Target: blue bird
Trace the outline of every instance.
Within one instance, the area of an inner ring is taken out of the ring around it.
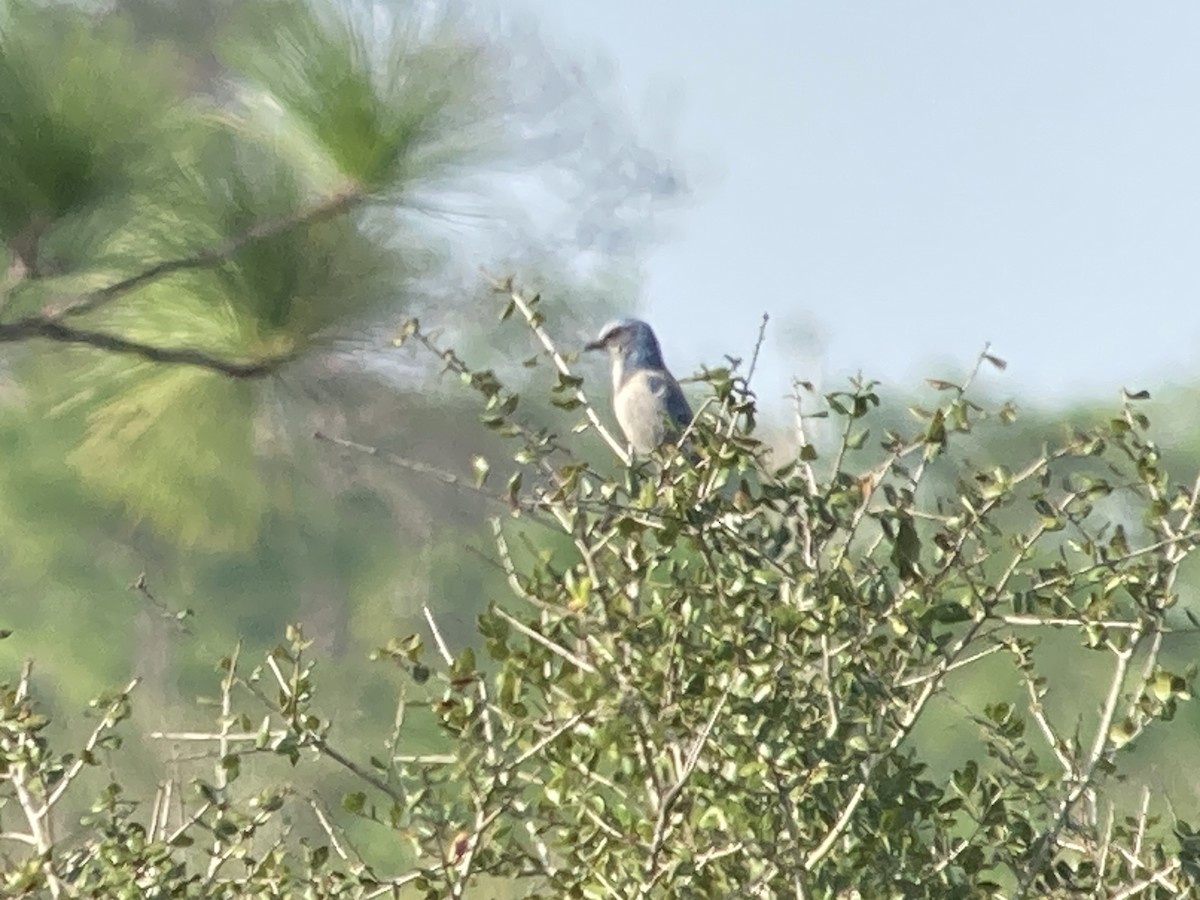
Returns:
[[[606,349],[609,353],[612,370],[614,414],[627,440],[636,452],[646,454],[668,440],[673,440],[692,420],[692,412],[677,381],[666,368],[658,341],[650,326],[641,320],[627,318],[613,321],[605,325],[596,339],[585,346],[586,350]]]

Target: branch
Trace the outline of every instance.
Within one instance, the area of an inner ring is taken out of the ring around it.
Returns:
[[[697,766],[701,753],[709,738],[713,729],[729,698],[735,680],[731,678],[711,712],[707,720],[691,746],[684,764],[674,783],[663,793],[659,801],[659,807],[644,874],[645,881],[639,886],[638,897],[646,896],[661,874],[658,870],[658,859],[668,834],[671,813],[686,784]]]
[[[1069,778],[1074,774],[1075,768],[1073,761],[1062,748],[1067,745],[1055,730],[1046,713],[1042,700],[1048,690],[1039,691],[1031,673],[1021,667],[1020,672],[1029,700],[1028,708],[1048,745],[1051,749],[1063,770],[1064,777]]]
[[[254,378],[269,375],[294,358],[293,353],[246,360],[224,358],[196,348],[155,346],[104,332],[70,326],[63,319],[92,312],[138,289],[178,272],[212,267],[228,261],[250,244],[277,236],[295,227],[313,224],[343,214],[367,199],[360,191],[352,188],[332,194],[305,210],[255,224],[241,234],[189,256],[161,261],[105,287],[28,317],[0,326],[0,343],[42,339],[60,343],[83,345],[110,352],[129,354],[154,362],[196,366],[236,378]]]
[[[72,327],[52,318],[35,316],[0,325],[0,344],[41,339],[58,343],[82,345],[109,352],[131,355],[153,362],[187,365],[210,370],[233,378],[246,379],[262,377],[273,373],[296,356],[292,353],[240,360],[214,355],[204,350],[187,347],[167,347],[144,343],[105,332]]]
[[[900,746],[910,733],[929,701],[941,686],[947,674],[959,659],[964,650],[971,645],[986,619],[978,616],[947,651],[946,655],[924,681],[922,688],[899,719],[895,732],[884,748],[876,754],[865,764],[861,779],[855,786],[836,820],[820,843],[805,857],[805,870],[810,872],[831,852],[837,841],[849,826],[852,817],[865,795],[866,789],[878,766]]]
[[[1077,781],[1064,797],[1050,826],[1039,838],[1037,850],[1021,878],[1018,896],[1027,897],[1035,879],[1064,826],[1072,808],[1093,783],[1099,763],[1110,743],[1110,736],[1131,659],[1143,637],[1142,631],[1134,630],[1130,635],[1127,646],[1122,650],[1115,651],[1116,658],[1106,697],[1103,704],[1092,745],[1084,762],[1077,774]]]
[[[42,807],[38,814],[42,818],[46,817],[61,798],[70,785],[80,774],[84,767],[84,760],[90,756],[96,748],[102,735],[116,725],[116,717],[119,707],[140,683],[140,677],[135,677],[129,681],[123,690],[108,706],[100,721],[93,730],[85,744],[84,752],[77,756],[71,766],[63,775],[53,789],[45,799]]]
[[[551,338],[541,324],[540,319],[534,312],[531,305],[514,286],[511,278],[503,281],[492,280],[497,292],[507,293],[512,303],[521,313],[527,324],[544,348],[560,374],[567,377],[573,377],[568,365]],[[614,452],[624,465],[629,465],[631,461],[630,455],[626,449],[603,424],[587,396],[581,387],[576,387],[573,393],[575,398],[580,402],[591,425]]]
[[[237,669],[241,647],[240,641],[228,659],[227,672],[221,683],[221,709],[219,723],[219,732],[216,736],[218,755],[216,767],[216,789],[223,794],[228,788],[228,772],[224,763],[230,752],[230,743],[228,736],[232,729],[233,722],[232,711],[232,691],[237,679]],[[207,886],[212,884],[228,855],[222,852],[222,838],[215,834],[212,852],[204,882]]]
[[[761,350],[765,340],[766,331],[769,321],[769,313],[764,311],[762,315],[758,332],[754,347],[752,352],[751,359],[744,381],[748,393],[751,383],[757,368]]]
[[[332,760],[361,780],[375,788],[395,802],[403,804],[407,802],[406,798],[388,783],[362,767],[331,745],[324,736],[308,731],[302,731],[293,724],[290,730],[297,736],[302,746],[312,746],[322,755]],[[274,701],[252,681],[242,678],[238,682],[261,703],[270,710],[278,710],[280,705]],[[290,685],[280,669],[273,655],[267,655],[266,659],[267,665],[285,698],[291,698],[292,692]],[[232,735],[227,739],[235,739]]]
[[[494,767],[498,764],[499,752],[492,720],[492,706],[483,675],[477,673],[476,687],[481,705],[481,717],[485,739],[487,760],[490,766]],[[422,612],[430,629],[439,653],[448,667],[453,668],[454,660],[442,633],[428,604],[422,604]]]
[[[343,835],[340,836],[327,815],[318,796],[314,794],[308,798],[308,803],[319,825],[329,839],[330,845],[340,858],[351,867],[351,871],[357,874],[366,868],[361,856]]]
[[[9,778],[13,785],[19,805],[23,812],[30,830],[30,837],[43,861],[41,866],[52,897],[57,898],[62,896],[64,888],[54,867],[52,852],[53,842],[47,823],[44,819],[44,806],[41,812],[29,787],[29,762],[21,761],[12,766]],[[15,697],[18,705],[29,697],[29,685],[32,669],[32,661],[27,659],[22,668]],[[26,735],[18,731],[17,746],[23,749],[26,742]]]
[[[211,267],[227,261],[250,244],[277,236],[295,227],[317,223],[349,211],[366,198],[358,189],[347,189],[330,195],[308,209],[255,224],[241,234],[189,256],[161,261],[135,274],[69,302],[58,310],[53,318],[80,315],[93,311],[139,288],[178,272]]]
[[[496,615],[526,637],[549,650],[580,670],[595,675],[598,671],[594,666],[576,654],[513,617],[506,612],[501,607],[497,606],[492,609]]]
[[[453,473],[429,464],[401,456],[385,449],[326,434],[317,429],[312,435],[315,440],[326,442],[341,448],[376,457],[396,467],[403,468],[422,475],[430,476],[446,484],[468,493],[474,493],[507,503],[506,499],[462,479]]]

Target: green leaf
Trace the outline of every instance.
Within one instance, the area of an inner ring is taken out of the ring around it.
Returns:
[[[897,517],[896,528],[896,533],[890,558],[892,563],[901,575],[907,577],[919,577],[920,571],[921,541],[914,522],[910,515],[902,514]]]
[[[484,456],[476,455],[471,457],[472,468],[475,475],[475,482],[476,486],[482,488],[486,483],[488,475],[490,471],[490,465]]]
[[[1131,719],[1124,719],[1113,724],[1109,731],[1109,739],[1115,748],[1120,749],[1130,742],[1136,735],[1138,730],[1136,725]]]

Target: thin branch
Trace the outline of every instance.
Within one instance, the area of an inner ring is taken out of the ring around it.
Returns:
[[[557,871],[551,859],[548,846],[542,838],[532,820],[528,818],[525,823],[525,829],[536,850],[543,872],[548,877],[553,877]]]
[[[1021,668],[1022,678],[1028,695],[1030,712],[1067,777],[1073,776],[1075,770],[1073,762],[1062,748],[1065,744],[1054,729],[1048,718],[1042,702],[1046,692],[1039,693],[1031,674]]]
[[[161,261],[103,288],[46,309],[42,313],[0,325],[0,343],[40,340],[91,347],[102,351],[135,356],[151,362],[191,366],[206,369],[232,378],[249,379],[270,375],[297,356],[294,352],[247,359],[230,358],[197,348],[149,344],[106,332],[69,325],[63,319],[93,312],[134,291],[178,272],[212,267],[226,262],[250,244],[279,235],[295,227],[313,224],[345,213],[366,199],[359,190],[349,189],[330,195],[306,210],[256,224],[239,235],[189,256]]]
[[[793,886],[796,900],[807,900],[807,893],[804,882],[804,856],[795,822],[796,814],[783,778],[776,766],[771,765],[771,772],[779,799],[784,827],[788,834],[795,858],[795,865],[792,872]],[[827,730],[827,736],[832,736]]]
[[[527,300],[513,285],[513,279],[503,280],[492,279],[497,292],[506,293],[513,304],[521,313],[530,329],[538,339],[554,364],[559,373],[569,378],[574,378],[569,367]],[[622,443],[616,439],[603,423],[583,389],[578,386],[574,388],[573,395],[581,404],[588,421],[624,465],[629,465],[632,459]]]
[[[227,742],[255,742],[261,737],[259,732],[231,732],[224,734],[217,732],[170,732],[156,731],[148,733],[150,738],[158,740],[166,740],[176,742],[216,742],[223,739]],[[279,729],[266,732],[269,738],[275,740],[282,739],[290,732],[286,729]]]
[[[935,678],[940,678],[949,673],[958,669],[964,668],[1005,649],[1004,644],[996,643],[982,650],[960,659],[948,666],[939,665],[933,671],[911,676],[897,682],[897,687],[912,687]]]
[[[598,674],[598,670],[588,662],[566,648],[541,634],[507,613],[501,607],[495,606],[492,611],[498,616],[523,635],[554,653],[581,670],[593,675]]]
[[[1141,623],[1127,620],[1092,620],[1085,618],[1058,617],[1054,616],[1045,617],[1030,615],[1005,614],[995,617],[999,620],[1009,625],[1020,626],[1047,627],[1094,625],[1110,630],[1139,630],[1143,627]]]
[[[224,762],[231,751],[228,737],[233,723],[232,708],[232,690],[237,678],[237,666],[240,654],[241,645],[239,640],[228,660],[226,673],[221,682],[221,707],[217,739],[218,749],[215,777],[217,792],[224,793],[228,787],[228,773]],[[215,835],[212,851],[205,880],[205,884],[212,884],[228,854],[222,850],[222,839]]]
[[[156,792],[151,821],[148,831],[151,840],[157,840],[164,834],[170,811],[170,804],[173,792],[173,782],[170,778],[161,781]]]
[[[458,761],[458,757],[450,754],[396,754],[390,758],[397,763],[424,766],[454,765]]]
[[[1135,630],[1130,633],[1128,644],[1123,650],[1115,651],[1116,659],[1107,694],[1104,701],[1091,748],[1083,764],[1079,770],[1076,783],[1063,797],[1053,821],[1039,839],[1038,848],[1022,876],[1018,896],[1027,897],[1037,874],[1047,857],[1066,821],[1070,811],[1092,784],[1100,760],[1111,743],[1111,731],[1131,660],[1143,636],[1143,632]]]
[[[909,705],[897,724],[895,732],[884,748],[874,755],[864,768],[861,780],[857,783],[841,812],[825,836],[805,859],[805,869],[810,872],[831,852],[836,842],[848,827],[851,819],[865,795],[866,788],[879,764],[896,750],[908,736],[931,698],[943,683],[947,673],[956,663],[960,654],[973,643],[976,635],[986,620],[978,616],[954,643],[940,663],[925,681],[921,690]]]
[[[555,741],[563,734],[572,729],[582,721],[585,717],[583,713],[577,713],[564,722],[537,742],[517,758],[513,764],[513,768],[518,768],[530,759],[539,755],[543,749]]]
[[[868,782],[865,777],[856,786],[841,813],[822,841],[808,855],[805,860],[805,871],[811,871],[826,857],[849,824],[850,820],[864,796]]]
[[[337,763],[363,781],[369,784],[394,801],[401,804],[408,802],[406,797],[386,782],[360,766],[327,742],[324,738],[315,735],[310,737],[311,744],[323,755]]]
[[[640,887],[638,896],[645,896],[657,879],[658,858],[667,836],[670,816],[675,804],[699,762],[700,755],[731,693],[734,680],[733,677],[723,691],[700,732],[691,746],[682,769],[674,783],[662,795],[658,804],[658,812],[645,869],[645,880]]]
[[[766,331],[770,318],[768,312],[763,312],[761,319],[759,329],[754,347],[752,353],[751,360],[744,380],[747,388],[748,389],[756,371],[760,355],[761,349],[764,344]]]
[[[141,679],[135,677],[128,682],[121,694],[108,706],[101,720],[93,730],[86,743],[84,752],[79,755],[55,786],[54,790],[47,796],[39,813],[40,817],[46,817],[84,767],[84,760],[91,756],[103,733],[115,725],[114,716],[117,706],[125,701],[128,696],[138,685]]]
[[[201,821],[203,817],[214,805],[210,802],[205,802],[202,806],[193,813],[190,817],[186,819],[166,838],[165,842],[169,845],[173,845],[190,829]]]
[[[135,590],[145,598],[154,609],[160,618],[175,625],[182,634],[191,635],[191,630],[186,620],[192,615],[192,610],[188,609],[177,612],[158,599],[150,590],[147,581],[145,572],[141,572],[129,587],[130,590]]]
[[[1096,864],[1097,878],[1098,884],[1103,884],[1108,862],[1110,850],[1112,845],[1112,833],[1115,820],[1115,806],[1109,803],[1104,834],[1099,847],[1099,857]]]
[[[317,429],[313,434],[313,439],[377,458],[391,465],[434,478],[463,492],[479,495],[502,502],[507,506],[511,506],[507,497],[492,493],[444,469],[416,460],[411,459],[381,448],[329,435]]]
[[[1149,786],[1143,785],[1142,789],[1141,800],[1137,822],[1137,828],[1132,849],[1135,858],[1140,859],[1145,835],[1150,799]]]
[[[331,194],[308,209],[254,224],[242,234],[188,256],[161,261],[135,274],[67,303],[57,310],[54,318],[81,315],[94,311],[137,289],[179,272],[207,268],[226,262],[243,249],[256,242],[278,236],[296,227],[314,224],[346,213],[365,199],[364,194],[354,188]]]
[[[823,632],[820,637],[821,661],[821,675],[823,682],[823,692],[825,696],[829,721],[825,730],[825,738],[830,741],[836,734],[840,725],[839,703],[834,688],[829,637]]]
[[[398,890],[422,877],[425,873],[419,869],[404,875],[389,880],[372,891],[367,893],[363,896],[368,900],[389,895],[393,897],[397,896]]]
[[[6,840],[27,845],[36,848],[38,845],[36,839],[30,835],[18,832],[0,832],[0,840]]]
[[[352,871],[360,871],[364,866],[361,856],[349,842],[339,836],[318,798],[314,795],[308,798],[308,803],[313,812],[318,824],[327,836],[334,851],[343,861],[351,865]]]
[[[499,754],[492,717],[492,707],[485,682],[483,677],[476,677],[475,682],[481,705],[481,717],[486,747],[486,754],[489,765],[495,767],[499,758]],[[430,628],[440,654],[447,665],[453,667],[454,661],[438,625],[428,604],[423,604],[422,613]]]
[[[406,798],[393,787],[370,771],[362,767],[334,747],[323,736],[310,732],[296,732],[304,744],[313,747],[321,754],[332,760],[397,803],[407,803]],[[291,687],[281,671],[273,654],[267,654],[266,661],[269,669],[275,678],[285,698],[291,697]],[[271,700],[257,685],[242,678],[239,683],[261,703],[269,709],[277,710],[279,705]]]
[[[446,665],[451,668],[454,664],[454,659],[428,605],[423,605],[422,610],[423,614],[429,626],[440,656]]]
[[[1172,896],[1183,896],[1180,888],[1166,879],[1181,867],[1181,861],[1177,858],[1167,862],[1164,866],[1151,874],[1148,878],[1130,885],[1112,894],[1112,900],[1128,900],[1156,885],[1163,886]]]
[[[601,830],[616,840],[623,842],[627,840],[627,835],[603,819],[588,804],[584,803],[579,808],[586,817]]]

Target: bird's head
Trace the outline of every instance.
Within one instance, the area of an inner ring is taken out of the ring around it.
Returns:
[[[637,319],[625,318],[609,322],[601,330],[596,339],[585,345],[585,350],[607,350],[612,358],[631,368],[664,368],[660,347],[653,331],[647,323]]]

